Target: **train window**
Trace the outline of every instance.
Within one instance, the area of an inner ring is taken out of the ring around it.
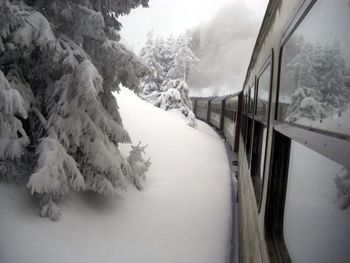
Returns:
[[[218,113],[218,115],[221,111],[221,101],[212,101],[211,104],[211,111],[215,113]]]
[[[242,105],[243,103],[242,108],[242,121],[240,127],[241,134],[243,139],[243,146],[245,143],[245,138],[246,122],[246,114],[245,116],[246,110],[246,94],[244,93],[243,92]]]
[[[260,76],[258,80],[257,102],[256,114],[257,116],[261,116],[265,122],[267,122],[268,116],[268,109],[270,92],[271,80],[271,64],[268,64],[268,65]]]
[[[249,103],[249,92],[246,92],[244,96],[244,113],[248,113]]]
[[[257,97],[256,115],[254,117],[254,126],[252,147],[251,168],[251,175],[252,181],[254,188],[257,204],[260,208],[261,195],[262,191],[263,181],[265,154],[266,143],[267,135],[267,125],[268,115],[269,99],[271,80],[271,64],[268,64],[265,68],[262,73],[258,78]]]
[[[350,171],[345,167],[327,158],[295,141],[291,141],[287,187],[284,212],[284,222],[283,226],[284,240],[291,258],[293,262],[349,262],[350,256],[349,244],[350,240]]]
[[[244,87],[243,96],[243,102],[242,119],[241,130],[243,141],[244,146],[246,146],[246,137],[247,123],[247,119],[246,114],[248,113],[249,99],[249,90],[245,88]]]
[[[251,152],[251,148],[252,144],[251,145],[252,137],[253,123],[253,119],[249,117],[246,117],[246,136],[246,155],[248,162],[249,167],[250,165],[251,160],[250,156]]]
[[[249,109],[248,113],[252,115],[254,111],[254,97],[255,91],[255,87],[254,84],[251,88],[250,86],[249,99]]]
[[[318,0],[284,45],[282,53],[280,84],[278,100],[278,119],[284,121],[345,135],[350,135],[350,53],[349,49],[350,43],[349,27],[350,23],[350,8],[348,0]]]
[[[246,113],[248,114],[250,112],[251,98],[250,97],[251,89],[249,89],[247,93],[247,98],[246,96],[247,102],[246,107],[247,105],[247,109]]]
[[[255,97],[255,95],[254,97],[255,91],[255,82],[249,89],[247,94],[247,98],[248,100],[246,106],[248,109],[247,115],[244,116],[245,128],[245,138],[244,136],[245,142],[246,154],[248,162],[249,167],[250,166],[251,158],[252,139],[253,125],[254,101]]]
[[[264,168],[265,154],[266,142],[267,130],[267,126],[255,120],[254,125],[254,133],[252,149],[251,168],[251,174],[257,205],[260,206],[261,197],[263,181]]]

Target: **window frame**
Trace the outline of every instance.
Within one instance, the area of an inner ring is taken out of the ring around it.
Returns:
[[[293,18],[286,30],[283,34],[280,44],[280,48],[278,66],[278,82],[276,98],[276,106],[274,119],[274,123],[279,124],[286,124],[308,130],[316,132],[320,134],[325,134],[329,136],[334,137],[342,138],[346,140],[350,140],[350,135],[339,134],[335,132],[329,131],[307,126],[278,119],[279,103],[279,93],[280,89],[279,89],[281,82],[281,70],[283,53],[284,47],[294,33],[303,21],[317,1],[318,0],[305,0],[302,4],[297,13]],[[326,153],[323,151],[321,154],[325,155]],[[331,143],[330,140],[327,144]]]
[[[259,71],[257,79],[256,98],[256,105],[254,114],[254,118],[258,121],[262,123],[267,126],[268,126],[269,122],[270,111],[270,107],[272,96],[272,92],[273,70],[273,62],[274,52],[272,48],[271,53],[264,64],[261,70]],[[260,115],[257,114],[258,95],[259,93],[259,81],[261,77],[265,71],[269,66],[271,66],[270,77],[270,88],[268,100],[267,105],[267,119],[265,120],[264,116]]]
[[[329,131],[289,122],[281,120],[278,120],[279,93],[281,81],[281,66],[284,47],[293,34],[303,21],[317,1],[318,0],[305,0],[301,5],[297,12],[294,16],[283,35],[280,43],[278,67],[278,76],[276,98],[276,103],[275,114],[273,122],[273,126],[285,135],[302,144],[308,145],[309,148],[329,158],[334,161],[341,163],[345,163],[336,151],[330,151],[328,146],[332,145],[334,143],[340,148],[347,160],[350,160],[350,151],[343,148],[350,148],[350,134],[349,136]],[[343,145],[333,138],[343,139]],[[320,141],[315,135],[319,136],[323,139],[323,143],[320,143]],[[309,136],[312,131],[314,136]],[[302,138],[308,138],[306,140]]]
[[[251,161],[253,145],[253,141],[254,121],[254,116],[256,101],[256,94],[255,89],[256,91],[257,83],[256,76],[254,76],[254,80],[249,86],[248,84],[247,97],[247,104],[248,108],[247,112],[242,115],[244,115],[245,123],[245,131],[244,142],[248,166],[249,170],[251,166]],[[251,102],[251,91],[253,88],[254,92],[253,102]],[[253,106],[252,112],[250,112],[250,108],[252,104]]]
[[[253,185],[255,197],[257,202],[258,213],[260,213],[262,204],[262,198],[264,185],[266,176],[265,171],[266,162],[267,156],[267,144],[269,136],[269,127],[270,123],[269,119],[271,106],[272,92],[273,70],[273,64],[274,52],[272,48],[270,54],[259,71],[258,75],[255,82],[255,103],[252,129],[252,139],[251,144],[252,146],[250,154],[250,160],[253,156],[253,151],[254,143],[258,134],[256,134],[256,121],[261,125],[266,128],[266,136],[265,141],[262,141],[262,144],[265,144],[264,154],[263,156],[263,160],[260,159],[260,163],[254,163],[251,159],[250,166],[250,177]],[[269,82],[270,86],[269,89],[269,93],[267,105],[267,119],[261,115],[256,115],[257,111],[258,98],[259,92],[259,81],[261,77],[265,71],[270,66],[270,71]],[[255,164],[257,168],[261,164],[259,171],[262,172],[262,178],[260,187],[259,192],[255,191],[258,186],[256,182],[253,177],[256,177],[255,170]],[[260,155],[263,153],[261,151]]]

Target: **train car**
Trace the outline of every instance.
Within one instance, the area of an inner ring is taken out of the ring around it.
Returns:
[[[243,103],[240,136],[238,176],[239,232],[239,262],[350,262],[350,102],[350,9],[349,0],[284,0],[270,0],[252,55],[244,83],[242,99]]]
[[[223,96],[225,97],[217,97],[213,98],[210,102],[210,107],[209,120],[210,124],[211,124],[219,130],[222,130],[223,128],[224,119],[225,103],[225,98],[228,96]]]
[[[212,98],[206,97],[198,97],[200,98],[196,98],[196,111],[194,112],[196,117],[197,118],[204,121],[209,122],[210,104],[210,102]]]
[[[196,114],[197,100],[197,98],[195,97],[190,97],[190,98],[192,105],[192,110],[194,114]]]
[[[231,148],[234,152],[238,152],[240,129],[240,123],[242,100],[242,93],[241,92],[225,97],[224,103],[222,109],[224,113],[223,116],[223,128],[222,126],[224,136]]]

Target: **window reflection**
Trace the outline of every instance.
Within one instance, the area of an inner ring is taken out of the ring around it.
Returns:
[[[257,204],[260,205],[264,174],[264,170],[265,152],[266,144],[267,126],[257,121],[255,121],[254,128],[254,134],[252,150],[252,157],[251,175]]]
[[[292,141],[291,146],[287,190],[284,214],[284,237],[287,248],[293,262],[335,262],[342,263],[349,262],[350,256],[349,244],[350,242],[350,209],[349,205],[350,189],[350,175],[348,169],[296,142]]]
[[[268,106],[270,91],[271,71],[271,65],[269,64],[258,79],[258,88],[257,103],[257,107],[256,114],[259,115],[263,117],[266,122],[268,118]]]
[[[249,102],[249,113],[252,114],[253,114],[254,110],[254,93],[255,95],[254,85],[250,88],[250,92],[249,95],[250,93],[249,97],[250,95]]]
[[[350,134],[350,38],[349,30],[350,20],[350,10],[348,1],[340,0],[329,1],[323,0],[316,3],[286,43],[283,49],[281,68],[281,75],[278,110],[278,119],[311,127],[348,135]]]

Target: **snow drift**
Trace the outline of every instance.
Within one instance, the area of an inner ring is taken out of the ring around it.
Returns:
[[[199,121],[198,130],[188,126],[177,112],[166,112],[140,99],[130,90],[123,89],[117,97],[121,113],[124,117],[124,124],[135,144],[139,141],[148,142],[147,153],[152,163],[142,192],[130,187],[127,192],[113,198],[106,199],[90,198],[88,194],[70,196],[59,204],[65,211],[61,219],[55,223],[38,217],[28,192],[14,185],[0,182],[0,248],[1,262],[21,263],[72,262],[94,263],[137,262],[184,262],[199,263],[228,262],[230,249],[231,227],[231,193],[230,172],[225,147],[219,136],[206,124]],[[123,155],[127,156],[132,148],[124,144],[121,148]]]

